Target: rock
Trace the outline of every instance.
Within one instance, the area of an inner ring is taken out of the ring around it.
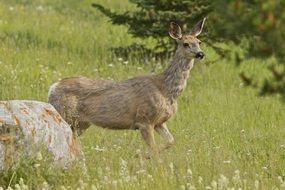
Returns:
[[[83,155],[78,144],[76,142],[70,127],[50,104],[42,102],[34,101],[10,100],[12,101],[0,101],[0,169],[4,169],[6,167],[12,165],[11,160],[17,160],[21,155],[26,155],[35,157],[40,150],[44,149],[51,153],[55,163],[65,167],[77,159],[82,159]]]

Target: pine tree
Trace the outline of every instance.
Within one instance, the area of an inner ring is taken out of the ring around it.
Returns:
[[[190,29],[197,21],[205,17],[211,10],[211,5],[212,0],[192,0],[194,1],[184,0],[130,0],[130,2],[136,4],[137,8],[136,11],[131,12],[127,11],[121,14],[112,11],[98,4],[94,3],[91,5],[96,8],[111,19],[111,23],[119,25],[127,25],[129,29],[129,33],[135,37],[144,38],[152,37],[156,42],[156,48],[148,51],[153,52],[157,55],[165,54],[172,50],[169,42],[171,38],[168,38],[168,29],[170,21],[174,21],[180,24],[183,24],[183,29],[186,31]]]
[[[242,74],[241,77],[245,84],[259,89],[260,96],[261,95],[273,94],[280,93],[285,100],[285,30],[285,1],[281,0],[273,1],[269,0],[259,1],[250,1],[234,0],[230,1],[222,0],[215,1],[214,10],[215,14],[220,14],[219,18],[221,18],[215,29],[217,34],[222,38],[229,42],[232,41],[239,45],[246,40],[246,45],[243,46],[244,52],[243,59],[248,59],[254,57],[263,60],[273,57],[276,59],[275,66],[273,66],[268,63],[268,68],[272,75],[263,79],[263,83],[258,85],[254,82],[248,83],[243,79],[247,78],[253,81],[257,81],[255,78],[245,77],[245,74]],[[239,55],[235,58],[241,62]]]

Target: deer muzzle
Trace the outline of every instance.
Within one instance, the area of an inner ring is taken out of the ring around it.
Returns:
[[[199,52],[195,55],[195,58],[199,59],[203,59],[204,57],[204,53],[201,51]]]

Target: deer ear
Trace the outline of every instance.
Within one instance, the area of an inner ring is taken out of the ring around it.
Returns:
[[[182,31],[180,27],[177,23],[173,22],[171,22],[170,25],[169,30],[169,34],[172,38],[176,40],[180,40],[182,37]]]
[[[207,18],[204,18],[198,22],[191,30],[190,35],[193,35],[197,37],[202,31],[204,24],[204,23],[206,19]]]

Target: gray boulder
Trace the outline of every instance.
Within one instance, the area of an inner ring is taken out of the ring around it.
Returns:
[[[40,150],[44,149],[51,153],[55,163],[65,167],[77,159],[82,159],[83,155],[78,144],[77,144],[70,127],[50,104],[42,102],[34,101],[10,100],[12,101],[0,101],[0,169],[4,169],[6,167],[11,165],[16,160],[23,155],[32,156],[36,156]]]

